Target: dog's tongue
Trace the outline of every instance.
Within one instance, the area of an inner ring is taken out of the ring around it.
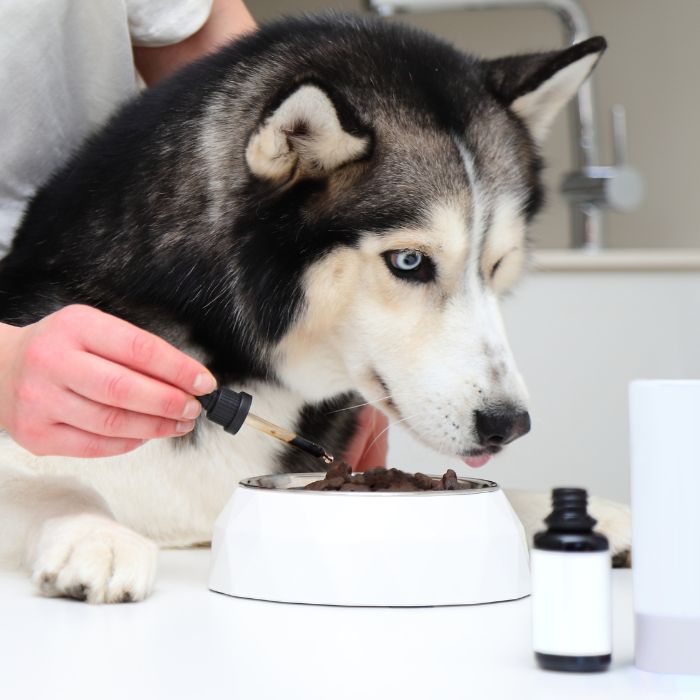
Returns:
[[[471,467],[476,468],[480,467],[486,464],[490,460],[491,456],[487,454],[480,456],[472,457],[468,457],[464,458],[464,462]]]

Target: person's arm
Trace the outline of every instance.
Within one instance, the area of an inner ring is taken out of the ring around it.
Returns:
[[[242,0],[213,0],[210,16],[200,30],[180,43],[161,47],[134,47],[134,57],[137,68],[147,85],[151,85],[171,74],[181,67],[215,50],[224,44],[241,35],[255,30],[256,24]]]
[[[66,307],[28,326],[17,327],[0,323],[0,425],[22,446],[37,455],[90,456],[109,456],[133,450],[149,438],[181,435],[191,430],[202,407],[192,396],[207,393],[215,388],[216,381],[204,366],[159,338],[120,319],[89,307],[76,305]]]

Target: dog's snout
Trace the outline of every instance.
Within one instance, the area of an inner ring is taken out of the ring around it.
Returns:
[[[475,423],[477,435],[482,445],[486,447],[501,447],[529,432],[531,425],[529,412],[516,409],[506,409],[502,408],[497,410],[483,411],[476,410],[475,415]]]

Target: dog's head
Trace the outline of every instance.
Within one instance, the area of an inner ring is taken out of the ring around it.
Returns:
[[[291,267],[299,273],[302,300],[277,346],[276,369],[282,381],[314,401],[354,388],[431,447],[478,463],[530,429],[526,390],[509,348],[499,311],[499,299],[517,280],[526,259],[526,226],[542,202],[538,148],[554,118],[587,77],[606,46],[603,39],[595,38],[561,51],[480,61],[412,30],[370,24],[335,38],[334,47],[304,60],[293,82],[274,94],[247,140],[245,155],[257,207],[283,244]]]

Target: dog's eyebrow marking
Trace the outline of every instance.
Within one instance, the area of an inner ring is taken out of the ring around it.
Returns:
[[[477,278],[482,279],[480,262],[483,249],[485,233],[487,229],[490,217],[488,207],[487,197],[478,180],[474,160],[472,156],[460,140],[457,135],[453,135],[453,140],[459,152],[463,162],[468,183],[471,193],[470,220],[470,257],[468,266],[470,274],[476,274]]]

